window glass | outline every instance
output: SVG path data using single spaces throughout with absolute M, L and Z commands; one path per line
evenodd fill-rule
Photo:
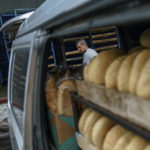
M 14 54 L 14 58 L 13 60 L 14 64 L 13 64 L 12 81 L 12 95 L 11 99 L 12 101 L 13 111 L 14 111 L 17 122 L 22 132 L 23 126 L 23 120 L 24 102 L 25 86 L 26 80 L 27 70 L 29 54 L 29 50 L 25 49 L 18 49 L 20 50 L 15 50 Z

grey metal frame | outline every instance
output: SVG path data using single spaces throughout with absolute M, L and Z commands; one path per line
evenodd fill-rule
M 44 135 L 45 133 L 43 132 L 42 125 L 42 117 L 40 113 L 41 111 L 41 104 L 40 106 L 41 98 L 41 79 L 43 75 L 42 70 L 41 72 L 43 65 L 42 67 L 44 57 L 45 47 L 48 40 L 48 37 L 45 33 L 45 35 L 40 31 L 39 30 L 36 34 L 34 41 L 33 49 L 32 62 L 32 67 L 34 67 L 34 76 L 33 89 L 32 93 L 34 98 L 33 105 L 33 124 L 34 132 L 35 138 L 36 136 L 35 142 L 37 142 L 36 147 L 38 144 L 38 148 L 41 150 L 48 150 L 48 143 L 46 143 L 46 139 L 43 138 L 45 137 Z M 32 75 L 32 69 L 30 69 Z M 43 139 L 40 138 L 42 137 Z M 35 88 L 36 87 L 38 88 Z M 37 115 L 38 114 L 40 115 Z
M 29 94 L 30 90 L 28 90 L 29 88 L 30 83 L 29 82 L 33 80 L 29 80 L 29 75 L 30 65 L 31 58 L 30 60 L 32 53 L 32 46 L 34 41 L 29 39 L 34 39 L 34 34 L 36 33 L 33 33 L 28 35 L 24 37 L 22 42 L 22 38 L 19 39 L 14 42 L 13 44 L 11 58 L 9 69 L 8 82 L 8 102 L 9 118 L 11 122 L 12 129 L 14 133 L 14 135 L 16 139 L 19 149 L 20 150 L 26 149 L 25 150 L 29 148 L 30 150 L 33 146 L 32 145 L 32 99 Z M 22 48 L 23 47 L 27 48 L 26 47 L 30 48 L 29 62 L 28 66 L 26 82 L 25 87 L 24 107 L 23 118 L 23 136 L 21 133 L 16 120 L 11 103 L 11 79 L 13 68 L 12 69 L 13 61 L 13 55 L 16 49 Z M 15 148 L 13 149 L 15 150 Z M 28 146 L 29 145 L 31 146 Z
M 12 131 L 10 131 L 10 133 L 13 132 L 14 134 L 15 140 L 16 138 L 17 144 L 19 149 L 22 150 L 23 148 L 23 141 L 22 136 L 18 127 L 18 125 L 15 118 L 12 108 L 11 101 L 11 92 L 12 94 L 11 90 L 12 92 L 11 87 L 11 78 L 13 67 L 12 69 L 13 63 L 10 63 L 9 69 L 8 82 L 8 110 L 9 118 L 9 122 L 11 122 L 11 124 L 9 124 L 10 128 Z M 13 62 L 13 50 L 10 58 L 10 62 Z M 14 135 L 12 135 L 10 134 L 10 137 Z

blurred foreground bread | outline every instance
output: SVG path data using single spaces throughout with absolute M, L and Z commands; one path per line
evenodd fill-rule
M 150 99 L 150 60 L 149 58 L 143 67 L 140 75 L 139 80 L 137 84 L 137 88 L 136 91 L 137 95 L 143 98 Z
M 92 111 L 92 109 L 88 108 L 82 113 L 82 115 L 81 116 L 78 124 L 79 130 L 81 133 L 82 135 L 83 133 L 83 129 L 87 118 L 90 114 Z
M 140 40 L 140 44 L 145 47 L 150 48 L 150 28 L 148 28 L 148 29 L 144 31 L 141 35 Z
M 129 79 L 129 89 L 130 93 L 135 94 L 136 94 L 136 92 L 137 82 L 138 82 L 141 71 L 144 65 L 148 59 L 149 57 L 150 59 L 150 50 L 144 50 L 140 52 L 135 59 L 133 63 Z
M 119 125 L 116 125 L 110 129 L 106 136 L 104 140 L 103 149 L 104 150 L 112 150 L 114 146 L 117 142 L 119 138 L 127 132 L 126 129 L 125 129 Z
M 46 100 L 48 108 L 53 112 L 57 113 L 57 108 L 56 104 L 57 100 L 57 91 L 56 86 L 57 78 L 55 73 L 53 76 L 52 74 L 46 84 L 45 90 L 46 94 Z
M 146 141 L 141 138 L 137 136 L 135 136 L 129 143 L 126 147 L 125 150 L 142 150 L 146 147 L 147 143 Z
M 57 108 L 58 114 L 67 116 L 69 117 L 73 115 L 72 106 L 70 92 L 72 91 L 76 91 L 75 82 L 72 80 L 66 80 L 64 81 L 59 85 L 57 93 Z
M 107 69 L 112 62 L 114 60 L 118 57 L 124 54 L 124 52 L 118 49 L 111 49 L 113 50 L 109 50 L 101 52 L 101 53 L 94 58 L 93 59 L 90 63 L 89 65 L 88 63 L 88 79 L 89 81 L 94 83 L 97 84 L 104 84 L 105 82 L 105 74 L 107 70 Z
M 146 150 L 150 150 L 150 144 L 147 144 L 145 148 L 143 149 Z
M 85 124 L 83 130 L 83 135 L 88 141 L 88 142 L 92 143 L 91 139 L 92 133 L 92 129 L 97 120 L 102 116 L 97 112 L 96 111 L 92 111 L 87 118 L 85 122 Z
M 111 88 L 117 88 L 117 79 L 118 71 L 120 67 L 122 62 L 125 58 L 125 56 L 122 56 L 114 60 L 110 66 L 108 68 L 106 72 L 105 79 L 105 83 L 106 87 Z
M 102 117 L 98 120 L 97 120 L 93 127 L 92 132 L 92 142 L 96 147 L 98 149 L 102 149 L 102 144 L 103 146 L 104 139 L 107 133 L 114 124 L 114 122 L 105 117 Z
M 134 60 L 136 57 L 138 53 L 139 52 L 134 52 L 132 53 L 125 58 L 122 63 L 118 72 L 117 81 L 117 86 L 119 91 L 121 91 L 128 92 L 129 90 L 129 78 L 131 70 Z
M 85 81 L 88 81 L 88 66 L 87 64 L 84 68 L 83 72 L 83 76 Z
M 128 131 L 129 132 L 127 132 L 121 136 L 117 142 L 112 150 L 125 150 L 125 149 L 129 142 L 133 139 L 135 135 L 132 133 Z

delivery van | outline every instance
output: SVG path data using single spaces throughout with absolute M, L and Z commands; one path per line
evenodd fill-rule
M 150 13 L 150 2 L 146 0 L 132 0 L 134 1 L 126 0 L 93 0 L 95 1 L 87 0 L 57 0 L 59 1 L 51 0 L 47 0 L 28 18 L 20 26 L 11 49 L 11 55 L 9 67 L 8 86 L 8 100 L 9 124 L 13 150 L 49 150 L 53 148 L 53 143 L 50 136 L 49 125 L 45 95 L 45 84 L 47 80 L 47 75 L 54 70 L 73 68 L 75 70 L 83 70 L 82 61 L 82 55 L 78 51 L 75 44 L 76 40 L 81 39 L 85 39 L 90 47 L 96 50 L 98 53 L 113 48 L 117 48 L 122 49 L 127 52 L 132 48 L 139 44 L 139 37 L 144 30 L 149 27 Z

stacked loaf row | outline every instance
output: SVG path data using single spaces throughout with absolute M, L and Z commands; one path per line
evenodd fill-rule
M 96 84 L 100 84 L 104 85 L 109 88 L 112 88 L 120 90 L 118 91 L 128 92 L 132 93 L 144 98 L 150 99 L 150 46 L 150 42 L 149 44 L 150 36 L 150 29 L 148 29 L 141 35 L 140 39 L 140 43 L 141 45 L 134 48 L 130 50 L 128 54 L 125 54 L 122 50 L 118 49 L 114 49 L 102 52 L 91 61 L 84 69 L 84 80 L 95 83 Z
M 125 129 L 119 125 L 115 124 L 114 122 L 89 108 L 87 108 L 82 114 L 79 120 L 79 124 L 78 125 L 80 132 L 84 138 L 88 141 L 88 143 L 93 145 L 95 146 L 97 150 L 150 150 L 150 144 L 146 141 L 138 136 L 129 131 Z
M 65 77 L 67 79 L 62 79 L 62 81 L 58 80 L 57 74 L 52 74 L 54 75 L 51 75 L 46 83 L 45 92 L 46 95 L 46 99 L 47 105 L 50 110 L 51 111 L 60 115 L 64 115 L 69 117 L 73 115 L 71 100 L 70 93 L 71 91 L 75 91 L 76 90 L 75 83 L 74 81 L 70 79 Z M 59 83 L 61 84 L 58 84 Z

